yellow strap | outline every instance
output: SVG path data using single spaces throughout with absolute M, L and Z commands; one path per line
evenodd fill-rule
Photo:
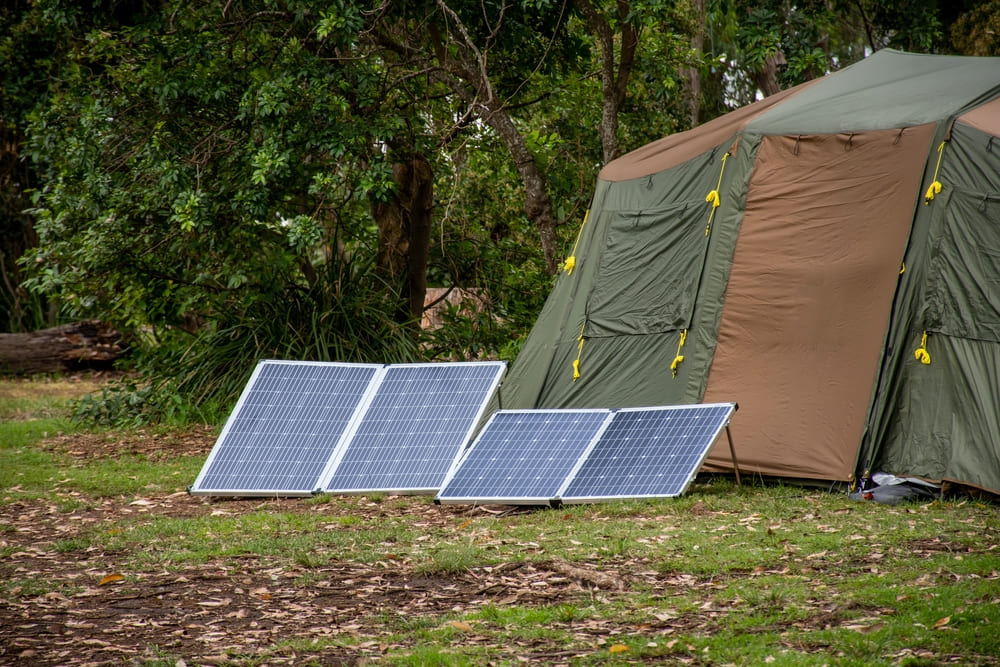
M 711 225 L 714 217 L 715 211 L 721 204 L 721 200 L 719 192 L 727 159 L 731 154 L 727 151 L 722 157 L 722 164 L 718 181 L 716 188 L 708 193 L 704 201 L 712 203 L 712 209 L 706 227 L 705 236 L 709 236 Z
M 586 320 L 581 328 L 580 334 L 578 337 L 578 356 L 573 362 L 573 382 L 577 381 L 581 376 L 580 368 L 580 364 L 584 342 L 585 339 L 583 334 L 586 324 Z
M 571 274 L 576 264 L 575 254 L 582 234 L 583 229 L 589 217 L 589 208 L 585 213 L 584 219 L 582 223 L 571 254 L 564 262 L 563 267 L 567 274 Z
M 680 335 L 676 356 L 670 366 L 672 373 L 672 377 L 676 377 L 679 364 L 684 361 L 684 356 L 680 354 L 683 347 L 686 341 L 687 330 L 683 330 Z
M 920 346 L 915 350 L 914 355 L 917 360 L 921 363 L 927 365 L 931 364 L 931 358 L 929 353 L 927 350 L 927 343 L 928 335 L 925 330 L 922 335 Z
M 938 149 L 939 154 L 932 182 L 925 194 L 925 205 L 929 204 L 942 190 L 942 185 L 938 180 L 938 175 L 943 155 L 943 150 L 947 141 L 942 141 Z

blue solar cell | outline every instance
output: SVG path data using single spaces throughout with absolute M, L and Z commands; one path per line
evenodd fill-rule
M 258 364 L 190 491 L 194 494 L 217 495 L 308 495 L 317 489 L 321 474 L 342 436 L 347 431 L 381 366 L 377 365 L 278 361 L 266 360 Z
M 323 489 L 332 492 L 391 492 L 432 493 L 438 490 L 449 469 L 471 436 L 499 382 L 505 367 L 503 362 L 460 362 L 441 364 L 410 364 L 389 366 L 364 413 L 350 437 L 335 455 L 324 477 Z
M 735 404 L 707 404 L 699 405 L 619 410 L 583 463 L 560 493 L 560 501 L 568 503 L 612 499 L 679 496 L 685 491 L 697 472 L 722 428 L 727 426 Z
M 452 472 L 435 499 L 440 503 L 482 502 L 487 503 L 537 504 L 547 503 L 554 498 L 568 475 L 611 417 L 610 410 L 517 410 L 495 412 Z

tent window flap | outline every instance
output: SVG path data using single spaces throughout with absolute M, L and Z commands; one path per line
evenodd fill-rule
M 609 211 L 604 214 L 611 216 L 594 287 L 588 296 L 586 337 L 658 333 L 680 330 L 688 327 L 704 256 L 703 247 L 707 241 L 704 231 L 704 222 L 707 205 L 704 201 L 690 201 L 664 209 L 648 211 Z

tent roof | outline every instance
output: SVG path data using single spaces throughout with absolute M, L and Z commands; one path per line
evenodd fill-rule
M 1000 58 L 926 55 L 883 49 L 855 64 L 817 80 L 787 90 L 708 122 L 691 130 L 666 137 L 631 152 L 609 163 L 599 174 L 602 180 L 621 181 L 658 173 L 734 139 L 744 131 L 764 135 L 817 135 L 912 127 L 943 120 L 975 108 L 1000 93 Z M 996 107 L 968 114 L 970 124 L 985 123 L 996 129 Z
M 749 130 L 763 134 L 825 134 L 909 127 L 942 120 L 993 97 L 1000 86 L 1000 58 L 949 56 L 914 54 L 884 49 L 857 63 L 826 77 L 818 84 L 807 89 L 750 123 Z

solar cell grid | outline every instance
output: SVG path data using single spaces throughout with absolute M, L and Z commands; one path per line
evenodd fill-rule
M 505 366 L 502 362 L 460 362 L 445 364 L 413 364 L 389 366 L 363 416 L 343 448 L 336 455 L 325 475 L 324 490 L 332 492 L 393 492 L 432 493 L 438 490 L 450 467 L 471 435 L 499 381 Z
M 482 502 L 487 503 L 537 504 L 547 503 L 554 497 L 568 474 L 577 464 L 578 460 L 605 426 L 611 414 L 608 410 L 514 411 L 495 412 L 452 472 L 435 499 L 441 503 Z
M 657 497 L 674 497 L 682 494 L 693 479 L 719 433 L 727 425 L 735 404 L 709 404 L 701 405 L 618 410 L 610 424 L 585 460 L 560 493 L 560 500 L 567 503 L 611 499 Z
M 381 367 L 376 365 L 264 360 L 258 364 L 190 491 L 194 494 L 227 495 L 309 495 L 317 488 L 320 473 L 355 414 L 373 379 Z

